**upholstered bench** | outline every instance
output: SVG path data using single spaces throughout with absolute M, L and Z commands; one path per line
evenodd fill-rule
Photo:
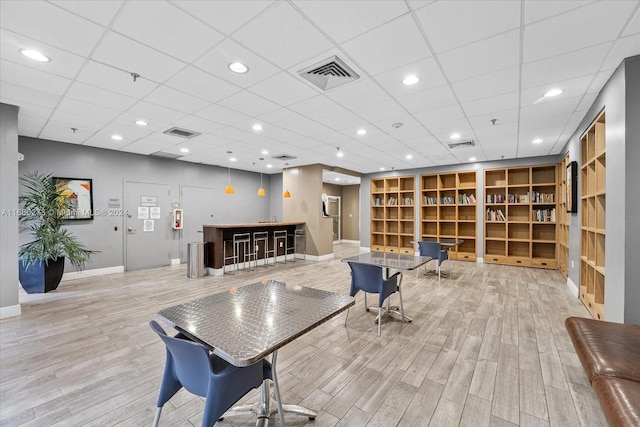
M 566 319 L 565 325 L 581 363 L 596 395 L 605 416 L 611 426 L 640 426 L 640 326 L 628 325 L 583 318 L 571 317 Z

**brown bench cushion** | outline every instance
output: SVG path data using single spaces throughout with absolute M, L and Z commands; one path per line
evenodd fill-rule
M 640 383 L 615 377 L 598 376 L 593 379 L 592 386 L 597 397 L 606 419 L 611 426 L 622 427 L 640 426 Z
M 616 377 L 633 381 L 640 382 L 640 326 L 628 325 L 575 317 L 568 317 L 564 323 L 571 338 L 576 352 L 591 383 L 597 375 Z

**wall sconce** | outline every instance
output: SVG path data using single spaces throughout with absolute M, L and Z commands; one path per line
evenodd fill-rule
M 285 188 L 284 195 L 283 193 L 283 198 L 290 198 L 291 196 L 291 195 L 288 189 Z M 286 166 L 288 166 L 288 163 L 285 163 L 285 168 L 283 170 L 283 183 L 284 181 L 284 174 L 286 170 Z
M 230 182 L 230 156 L 232 153 L 232 151 L 227 151 L 228 157 L 228 184 L 225 189 L 225 194 L 234 194 L 234 189 Z
M 259 197 L 264 197 L 266 196 L 266 192 L 264 188 L 263 187 L 263 179 L 262 166 L 262 162 L 264 159 L 265 158 L 260 158 L 261 163 L 260 164 L 260 174 L 261 182 L 260 187 L 257 194 L 258 194 Z

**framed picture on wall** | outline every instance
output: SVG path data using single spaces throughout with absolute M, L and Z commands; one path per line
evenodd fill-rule
M 93 219 L 92 179 L 69 178 L 59 177 L 52 177 L 56 186 L 61 189 L 63 194 L 70 203 L 70 208 L 67 213 L 67 220 L 89 220 Z
M 577 161 L 572 161 L 567 165 L 566 172 L 566 211 L 569 213 L 577 213 L 577 189 L 578 185 L 577 180 Z

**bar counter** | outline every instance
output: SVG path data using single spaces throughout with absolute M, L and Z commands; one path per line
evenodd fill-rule
M 233 250 L 231 243 L 234 234 L 239 233 L 250 233 L 253 239 L 253 232 L 266 231 L 269 233 L 269 244 L 271 249 L 273 244 L 273 231 L 286 230 L 288 236 L 288 243 L 289 247 L 293 247 L 293 235 L 298 227 L 304 228 L 306 222 L 259 222 L 261 223 L 239 224 L 207 224 L 203 225 L 203 240 L 207 249 L 205 252 L 205 266 L 218 271 L 220 275 L 224 266 L 223 254 L 224 242 L 227 242 L 227 251 Z M 277 256 L 285 256 L 284 248 L 278 248 Z M 262 247 L 259 252 L 258 259 L 262 259 Z

